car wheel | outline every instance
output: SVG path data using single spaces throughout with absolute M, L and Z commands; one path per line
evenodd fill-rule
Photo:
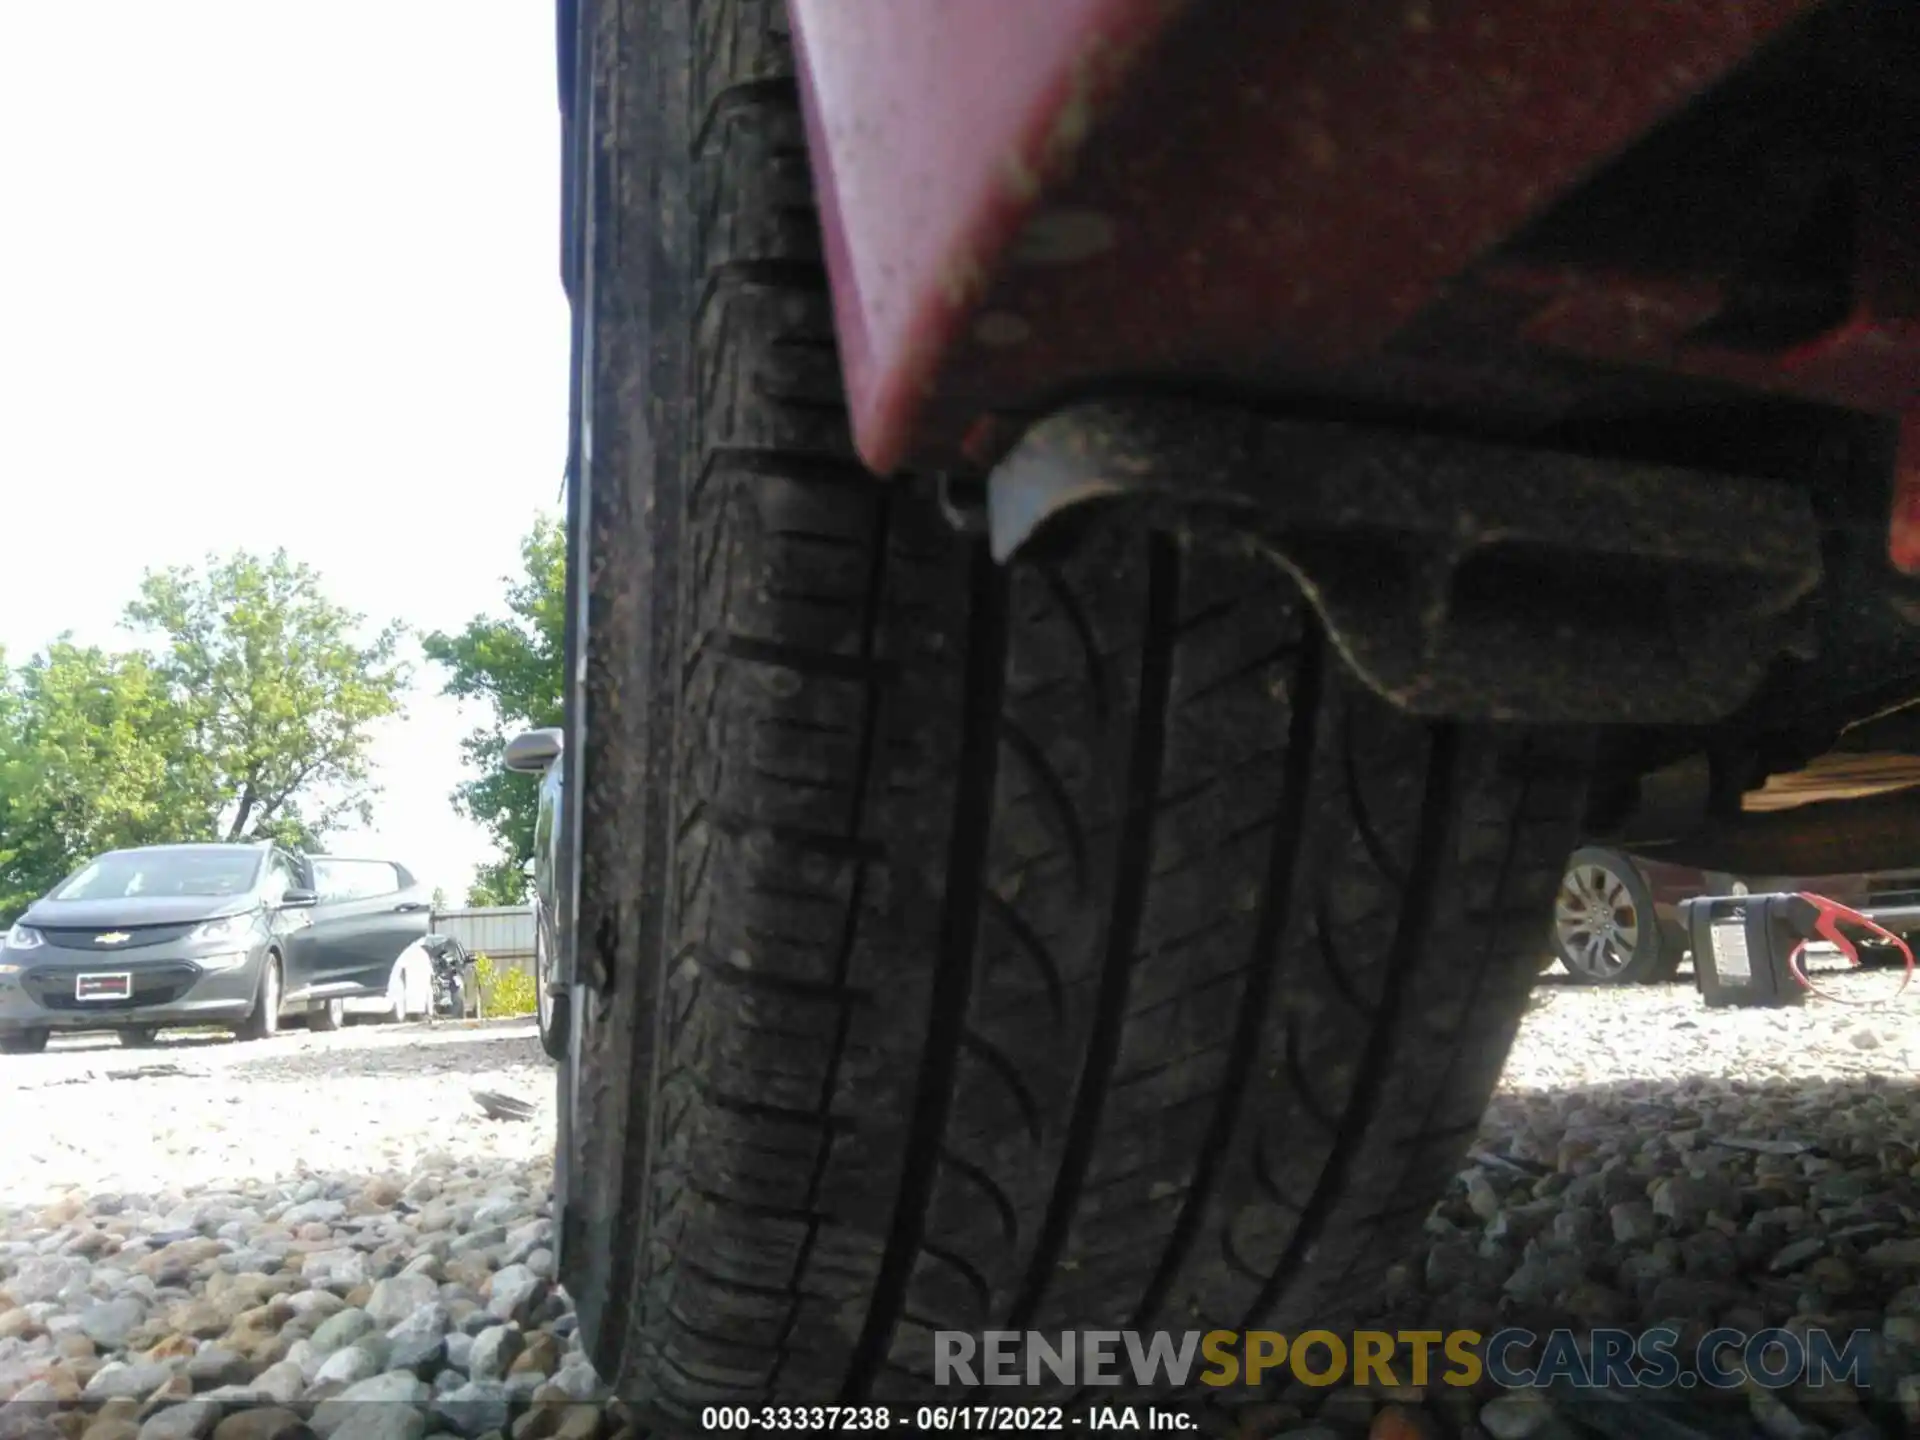
M 50 1033 L 47 1029 L 27 1029 L 0 1033 L 0 1054 L 21 1055 L 42 1053 L 49 1043 Z
M 332 1032 L 340 1030 L 345 1022 L 345 1001 L 339 997 L 322 1002 L 310 1009 L 307 1015 L 307 1028 L 313 1032 Z
M 1676 928 L 1664 925 L 1657 916 L 1651 890 L 1632 859 L 1622 853 L 1598 847 L 1582 847 L 1569 860 L 1555 901 L 1552 937 L 1555 952 L 1574 980 L 1583 984 L 1614 985 L 1657 982 L 1672 979 L 1685 945 Z
M 1250 546 L 1218 546 L 1106 516 L 1063 553 L 997 567 L 982 542 L 957 535 L 924 485 L 873 479 L 851 453 L 782 3 L 601 6 L 596 124 L 617 137 L 623 172 L 591 263 L 595 467 L 589 504 L 584 706 L 578 935 L 596 937 L 573 1016 L 561 1182 L 563 1274 L 592 1361 L 646 1423 L 679 1434 L 709 1405 L 932 1401 L 933 1330 L 1264 1329 L 1330 1324 L 1402 1255 L 1473 1135 L 1529 996 L 1539 941 L 1583 803 L 1591 738 L 1417 722 L 1354 686 L 1297 589 Z M 680 95 L 672 113 L 620 111 Z
M 130 1048 L 145 1048 L 153 1046 L 157 1040 L 160 1028 L 156 1025 L 120 1026 L 117 1032 L 119 1042 L 124 1046 Z
M 550 1059 L 561 1062 L 566 1058 L 569 1008 L 566 996 L 550 993 L 551 961 L 543 927 L 536 922 L 534 952 L 534 982 L 536 990 L 536 1012 L 541 1046 Z
M 253 1013 L 235 1030 L 238 1037 L 245 1040 L 260 1040 L 272 1038 L 279 1033 L 283 992 L 281 962 L 277 955 L 269 954 L 263 963 Z

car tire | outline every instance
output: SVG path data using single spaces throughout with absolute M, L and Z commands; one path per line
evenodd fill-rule
M 1569 859 L 1555 900 L 1552 936 L 1553 951 L 1575 983 L 1590 985 L 1620 985 L 1667 982 L 1673 978 L 1685 949 L 1684 936 L 1658 916 L 1651 890 L 1632 858 L 1619 851 L 1592 846 L 1579 848 Z
M 271 1039 L 280 1032 L 283 989 L 283 975 L 280 956 L 269 952 L 262 965 L 253 1011 L 236 1029 L 238 1039 L 253 1041 Z
M 306 1022 L 308 1031 L 320 1033 L 329 1033 L 343 1029 L 346 1019 L 344 998 L 332 998 L 318 1003 L 308 1010 Z
M 1207 549 L 1177 533 L 1094 522 L 1069 551 L 999 567 L 918 482 L 869 476 L 851 449 L 782 2 L 597 7 L 598 128 L 587 149 L 621 156 L 590 279 L 595 453 L 585 651 L 579 937 L 593 937 L 576 996 L 559 1162 L 563 1272 L 591 1359 L 647 1425 L 680 1434 L 710 1405 L 932 1401 L 932 1330 L 1200 1329 L 1324 1325 L 1358 1302 L 1418 1231 L 1475 1131 L 1528 998 L 1552 899 L 1584 800 L 1591 737 L 1419 723 L 1353 685 L 1297 589 L 1248 545 Z
M 554 1061 L 564 1061 L 567 1056 L 569 1006 L 567 996 L 550 993 L 551 973 L 551 958 L 543 927 L 536 920 L 534 944 L 533 978 L 536 990 L 536 1015 L 541 1046 L 546 1055 Z
M 37 1028 L 0 1033 L 0 1054 L 11 1055 L 39 1054 L 45 1051 L 50 1039 L 50 1030 Z
M 160 1027 L 156 1025 L 120 1026 L 116 1032 L 120 1045 L 129 1048 L 150 1048 L 157 1042 Z

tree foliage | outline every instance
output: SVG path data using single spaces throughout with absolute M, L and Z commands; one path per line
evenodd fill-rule
M 126 616 L 130 624 L 158 637 L 165 647 L 158 667 L 188 732 L 193 784 L 221 817 L 222 838 L 307 842 L 351 819 L 369 822 L 372 787 L 366 758 L 373 724 L 399 712 L 406 673 L 394 657 L 402 631 L 391 625 L 363 645 L 354 636 L 364 619 L 327 600 L 315 572 L 280 551 L 265 559 L 242 552 L 200 574 L 180 569 L 148 574 Z
M 10 917 L 93 854 L 110 848 L 175 841 L 272 838 L 309 846 L 350 816 L 365 817 L 372 792 L 366 754 L 372 723 L 398 712 L 407 677 L 393 658 L 399 632 L 390 628 L 363 645 L 354 638 L 362 618 L 327 601 L 314 572 L 279 553 L 263 559 L 243 552 L 199 572 L 177 569 L 145 575 L 125 622 L 146 644 L 118 653 L 61 639 L 17 669 L 0 660 L 0 917 Z
M 423 638 L 425 653 L 447 670 L 445 694 L 484 701 L 492 709 L 491 719 L 463 739 L 463 757 L 479 774 L 458 787 L 453 798 L 457 809 L 486 828 L 494 838 L 498 858 L 478 868 L 467 902 L 473 905 L 515 905 L 527 898 L 526 861 L 532 856 L 538 797 L 538 778 L 504 769 L 505 743 L 524 729 L 559 725 L 562 719 L 565 621 L 565 533 L 558 521 L 542 515 L 522 542 L 522 574 L 508 579 L 505 616 L 476 616 L 457 634 L 435 633 Z
M 62 639 L 8 678 L 0 714 L 0 915 L 11 915 L 66 875 L 78 860 L 106 849 L 197 837 L 200 815 L 182 799 L 185 770 L 175 759 L 183 731 L 167 697 L 165 682 L 145 656 L 77 647 Z

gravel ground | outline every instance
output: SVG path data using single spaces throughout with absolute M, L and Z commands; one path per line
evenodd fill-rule
M 431 1428 L 471 1436 L 507 1428 L 510 1407 L 539 1402 L 515 1435 L 585 1440 L 607 1424 L 597 1380 L 577 1348 L 569 1306 L 554 1286 L 549 1210 L 554 1080 L 528 1021 L 352 1028 L 329 1035 L 290 1033 L 264 1045 L 185 1037 L 133 1052 L 104 1037 L 59 1042 L 42 1057 L 10 1057 L 0 1071 L 0 1104 L 9 1136 L 0 1156 L 0 1382 L 0 1440 L 57 1432 L 68 1440 L 291 1440 L 296 1403 L 309 1430 L 332 1440 L 411 1440 Z M 491 1121 L 473 1097 L 481 1089 L 531 1101 L 531 1118 Z
M 528 1022 L 361 1028 L 250 1045 L 182 1038 L 139 1052 L 89 1038 L 0 1064 L 0 1440 L 306 1440 L 416 1440 L 425 1433 L 581 1440 L 630 1431 L 579 1352 L 567 1300 L 551 1283 L 552 1078 Z M 1428 1223 L 1425 1249 L 1399 1269 L 1371 1321 L 1386 1328 L 1672 1326 L 1690 1342 L 1711 1325 L 1873 1330 L 1872 1386 L 1740 1390 L 1705 1405 L 1688 1392 L 1525 1395 L 1434 1387 L 1288 1388 L 1237 1411 L 1230 1424 L 1238 1437 L 1511 1440 L 1875 1437 L 1920 1432 L 1920 989 L 1891 1006 L 1708 1012 L 1689 985 L 1603 992 L 1543 983 L 1466 1170 Z M 530 1120 L 491 1121 L 472 1098 L 481 1089 L 532 1101 Z
M 222 1036 L 167 1035 L 153 1048 L 129 1051 L 108 1035 L 56 1040 L 43 1056 L 0 1059 L 0 1103 L 8 1120 L 8 1143 L 0 1149 L 0 1195 L 10 1202 L 43 1205 L 76 1190 L 161 1194 L 320 1177 L 330 1171 L 361 1177 L 437 1173 L 452 1164 L 546 1163 L 552 1154 L 554 1082 L 531 1021 L 352 1026 L 329 1035 L 290 1031 L 267 1043 L 238 1044 Z M 471 1096 L 475 1088 L 506 1092 L 537 1104 L 533 1123 L 488 1124 Z

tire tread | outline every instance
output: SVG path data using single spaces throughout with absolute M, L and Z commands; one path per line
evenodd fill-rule
M 910 477 L 882 484 L 861 472 L 848 431 L 784 9 L 776 0 L 695 0 L 687 99 L 694 168 L 686 451 L 656 460 L 680 517 L 673 732 L 658 954 L 638 953 L 631 1026 L 656 1023 L 599 1082 L 632 1096 L 604 1167 L 617 1175 L 598 1272 L 596 1355 L 667 1434 L 687 1429 L 703 1405 L 932 1399 L 930 1329 L 1264 1325 L 1350 1302 L 1422 1211 L 1401 1198 L 1437 1193 L 1505 1058 L 1583 788 L 1588 738 L 1434 727 L 1390 711 L 1348 681 L 1291 582 L 1258 555 L 1105 519 L 1065 553 L 997 568 Z

